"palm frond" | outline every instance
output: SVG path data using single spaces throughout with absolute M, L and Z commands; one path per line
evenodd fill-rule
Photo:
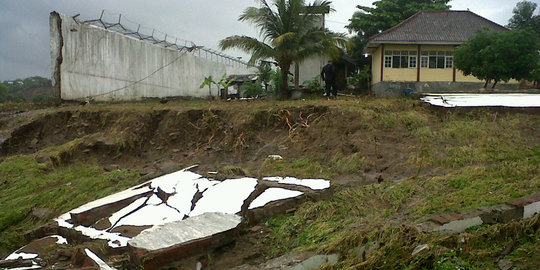
M 270 58 L 274 58 L 275 55 L 274 50 L 271 46 L 254 38 L 245 36 L 231 36 L 220 41 L 219 45 L 220 49 L 225 50 L 231 48 L 236 48 L 252 54 L 252 57 L 249 63 L 253 63 L 260 59 Z

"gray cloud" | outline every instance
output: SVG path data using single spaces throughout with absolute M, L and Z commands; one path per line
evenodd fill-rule
M 227 36 L 239 34 L 255 36 L 258 32 L 253 27 L 237 20 L 245 8 L 256 5 L 255 0 L 133 0 L 129 1 L 121 0 L 99 0 L 91 1 L 69 0 L 0 0 L 0 68 L 0 80 L 20 78 L 36 75 L 50 77 L 49 25 L 48 18 L 50 11 L 56 11 L 69 15 L 81 14 L 81 18 L 85 19 L 98 18 L 104 8 L 107 12 L 108 18 L 114 18 L 119 13 L 131 21 L 133 25 L 140 24 L 150 28 L 215 49 L 219 41 Z M 518 0 L 495 1 L 491 0 L 455 0 L 451 2 L 453 9 L 463 10 L 468 8 L 472 11 L 491 20 L 504 25 L 512 15 L 512 10 Z M 356 9 L 356 5 L 370 5 L 374 0 L 334 0 L 333 6 L 336 11 L 328 16 L 327 26 L 333 31 L 346 32 L 344 27 Z M 235 56 L 243 56 L 245 60 L 248 56 L 241 52 L 232 50 L 225 53 Z

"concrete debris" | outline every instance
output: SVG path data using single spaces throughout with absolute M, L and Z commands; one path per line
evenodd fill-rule
M 241 223 L 241 217 L 233 214 L 217 213 L 207 213 L 181 221 L 166 224 L 162 226 L 157 226 L 144 231 L 137 236 L 131 239 L 128 243 L 131 247 L 153 251 L 166 248 L 198 239 L 207 237 L 218 233 L 236 228 Z
M 513 262 L 509 260 L 503 259 L 501 260 L 499 260 L 497 264 L 500 270 L 509 270 L 513 268 L 514 268 Z
M 297 197 L 303 194 L 303 192 L 298 191 L 294 191 L 281 188 L 268 188 L 260 195 L 249 205 L 249 209 L 253 209 L 257 208 L 262 207 L 271 202 L 285 199 Z
M 292 177 L 266 177 L 262 180 L 277 182 L 280 184 L 298 185 L 307 187 L 314 190 L 321 190 L 326 189 L 330 187 L 330 182 L 329 180 L 321 179 L 299 179 Z
M 283 157 L 280 155 L 268 155 L 268 159 L 277 160 L 283 160 Z
M 33 241 L 27 245 L 20 248 L 11 254 L 7 256 L 4 260 L 0 261 L 0 268 L 4 269 L 16 269 L 20 270 L 25 269 L 37 269 L 41 268 L 42 260 L 39 256 L 45 254 L 54 246 L 58 247 L 61 245 L 67 245 L 67 239 L 61 236 L 57 235 L 53 235 L 38 239 Z
M 511 107 L 540 107 L 540 94 L 428 94 L 421 99 L 421 100 L 435 106 L 448 107 L 492 107 L 496 106 Z
M 430 250 L 430 248 L 428 244 L 422 244 L 424 245 L 419 245 L 415 248 L 411 254 L 413 256 L 417 256 L 415 255 L 421 254 Z
M 308 270 L 317 269 L 326 264 L 331 265 L 332 265 L 336 264 L 339 258 L 339 254 L 331 254 L 329 255 L 318 255 L 311 257 L 299 264 L 298 264 L 290 269 L 293 270 Z
M 98 265 L 100 270 L 111 270 L 116 269 L 107 265 L 104 261 L 91 251 L 90 250 L 86 248 L 84 251 L 85 251 L 86 255 Z
M 160 267 L 175 260 L 201 252 L 204 248 L 209 248 L 224 244 L 233 240 L 229 237 L 237 229 L 243 219 L 239 215 L 220 213 L 205 213 L 200 215 L 176 222 L 154 227 L 143 232 L 129 241 L 128 246 L 132 260 L 143 266 L 146 269 L 152 269 Z
M 370 242 L 362 246 L 349 250 L 349 253 L 355 253 L 357 258 L 361 260 L 361 261 L 365 261 L 367 256 L 374 250 L 378 248 L 379 246 L 378 242 L 377 242 L 373 241 L 375 242 Z

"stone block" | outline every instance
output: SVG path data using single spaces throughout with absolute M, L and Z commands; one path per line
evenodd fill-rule
M 532 203 L 540 201 L 540 193 L 536 193 L 528 196 L 518 198 L 507 202 L 507 204 L 512 205 L 518 207 L 522 207 L 526 205 L 532 204 Z
M 449 233 L 460 233 L 464 231 L 468 228 L 482 224 L 482 219 L 478 216 L 476 217 L 463 219 L 459 220 L 455 220 L 447 223 L 434 229 L 434 231 Z
M 318 255 L 311 257 L 299 264 L 298 264 L 290 269 L 293 270 L 308 270 L 317 269 L 321 267 L 322 265 L 327 264 L 332 265 L 336 264 L 339 258 L 339 254 L 331 254 L 329 255 Z
M 540 213 L 540 201 L 538 201 L 533 203 L 532 203 L 523 207 L 523 218 L 528 218 L 533 216 L 537 213 Z
M 481 208 L 481 212 L 479 215 L 482 220 L 483 224 L 489 224 L 506 223 L 515 220 L 520 219 L 523 215 L 523 209 L 511 205 L 505 204 L 498 205 L 487 207 Z
M 128 247 L 131 260 L 145 269 L 157 269 L 174 261 L 200 253 L 208 249 L 215 248 L 227 244 L 233 240 L 241 221 L 240 217 L 232 214 L 214 213 L 207 213 L 198 216 L 152 228 L 143 232 L 128 242 Z

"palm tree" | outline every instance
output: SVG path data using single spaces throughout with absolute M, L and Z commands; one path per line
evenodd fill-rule
M 220 49 L 237 48 L 252 54 L 250 63 L 254 63 L 259 60 L 273 59 L 281 70 L 282 77 L 281 90 L 281 99 L 286 99 L 288 95 L 288 75 L 292 63 L 299 63 L 312 56 L 322 54 L 333 55 L 339 53 L 337 45 L 345 45 L 346 41 L 344 35 L 334 33 L 325 28 L 316 25 L 316 21 L 320 19 L 320 14 L 324 11 L 330 11 L 330 1 L 318 0 L 311 4 L 306 5 L 305 0 L 273 0 L 272 6 L 265 0 L 258 0 L 260 7 L 248 7 L 238 19 L 254 24 L 260 31 L 261 41 L 255 38 L 246 36 L 233 36 L 226 38 L 220 42 Z

